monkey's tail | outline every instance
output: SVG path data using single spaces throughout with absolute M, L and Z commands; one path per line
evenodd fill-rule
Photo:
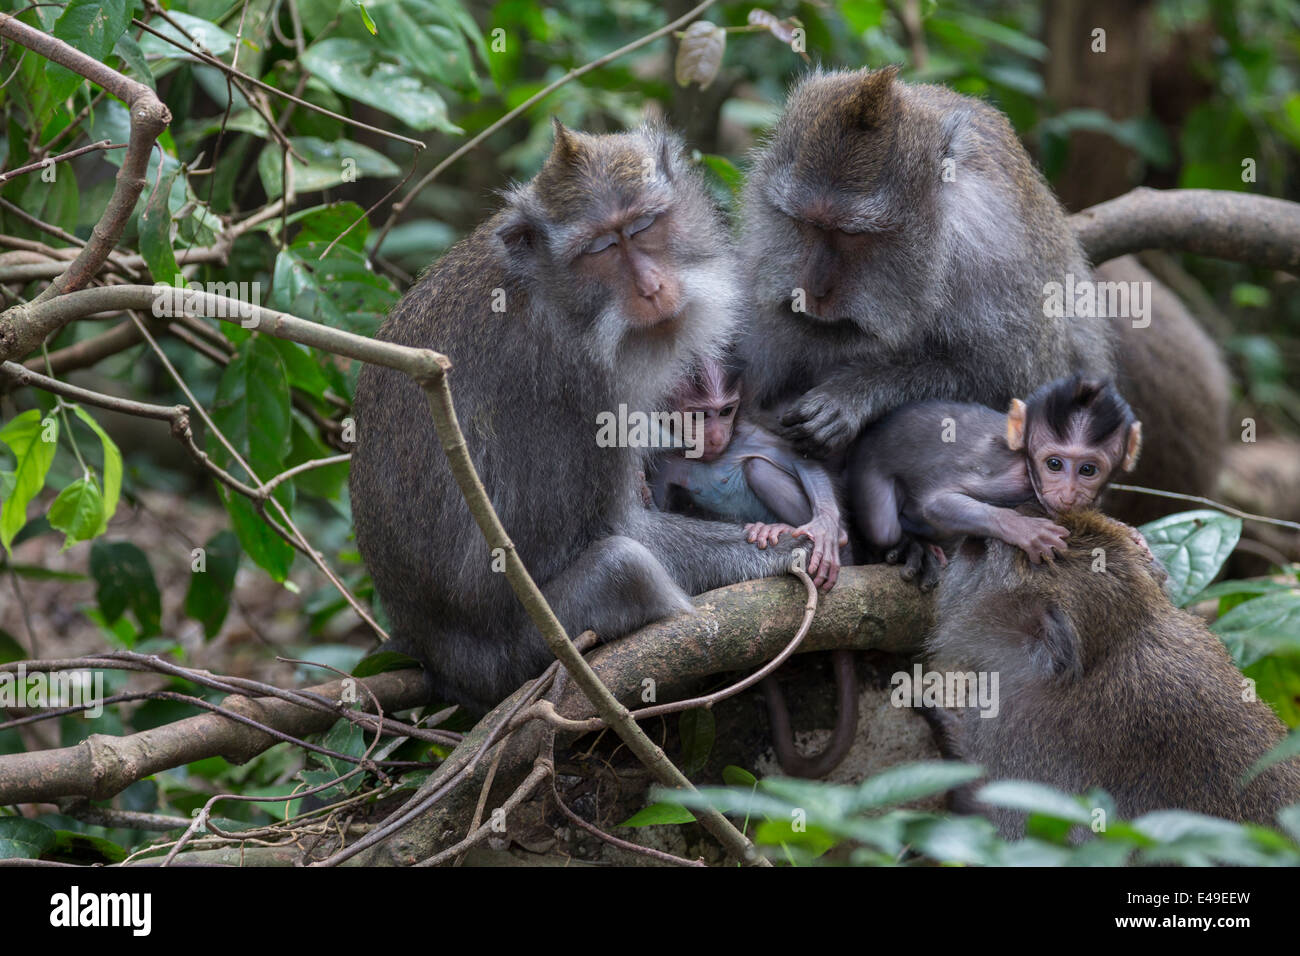
M 854 741 L 858 719 L 858 686 L 853 654 L 848 650 L 835 650 L 832 655 L 838 702 L 837 721 L 828 744 L 821 752 L 806 757 L 795 749 L 789 714 L 779 683 L 774 675 L 763 680 L 762 685 L 768 708 L 773 745 L 780 765 L 786 774 L 806 778 L 819 778 L 825 776 L 842 761 Z

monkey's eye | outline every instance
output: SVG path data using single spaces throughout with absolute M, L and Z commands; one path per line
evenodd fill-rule
M 652 215 L 644 215 L 637 219 L 625 230 L 625 234 L 630 237 L 650 227 L 654 222 L 656 217 Z
M 1095 464 L 1088 463 L 1081 466 L 1079 470 L 1079 474 L 1084 477 L 1091 477 L 1097 474 L 1097 468 Z
M 1053 472 L 1058 472 L 1062 470 L 1064 466 L 1062 460 L 1056 457 L 1049 457 L 1045 462 L 1047 468 Z
M 720 415 L 723 417 L 730 417 L 735 411 L 735 405 L 728 405 L 721 410 Z
M 617 237 L 612 232 L 598 237 L 590 242 L 585 250 L 587 254 L 595 254 L 605 250 L 616 243 Z

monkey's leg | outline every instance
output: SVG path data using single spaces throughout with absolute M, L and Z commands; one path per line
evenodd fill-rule
M 694 610 L 690 599 L 665 568 L 643 544 L 627 536 L 613 535 L 595 542 L 567 568 L 540 589 L 571 637 L 587 629 L 593 630 L 603 641 L 619 637 L 647 624 L 676 613 Z
M 858 521 L 870 544 L 879 549 L 884 550 L 891 548 L 901 540 L 903 533 L 899 516 L 900 500 L 896 482 L 891 478 L 869 468 L 861 475 L 861 480 L 852 483 L 854 512 L 858 517 Z
M 785 538 L 761 551 L 747 541 L 740 525 L 700 519 L 678 514 L 650 512 L 638 509 L 629 515 L 625 532 L 649 549 L 680 587 L 692 595 L 741 581 L 787 573 L 793 550 L 800 549 L 801 539 Z M 802 543 L 802 550 L 807 551 L 807 543 Z
M 795 749 L 789 713 L 777 678 L 773 675 L 763 680 L 762 685 L 768 709 L 773 746 L 782 769 L 789 775 L 807 778 L 820 778 L 832 771 L 844 758 L 855 740 L 858 721 L 858 685 L 853 651 L 837 650 L 831 653 L 837 692 L 837 721 L 827 746 L 820 752 L 805 756 Z

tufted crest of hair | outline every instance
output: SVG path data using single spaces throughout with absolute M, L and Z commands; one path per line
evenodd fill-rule
M 1029 431 L 1037 427 L 1047 428 L 1058 440 L 1081 439 L 1089 445 L 1100 446 L 1116 436 L 1122 436 L 1136 419 L 1131 408 L 1112 383 L 1076 375 L 1040 386 L 1027 401 Z
M 705 399 L 719 400 L 738 391 L 743 368 L 740 362 L 733 357 L 714 358 L 707 356 L 694 364 L 676 391 L 674 396 L 679 406 Z

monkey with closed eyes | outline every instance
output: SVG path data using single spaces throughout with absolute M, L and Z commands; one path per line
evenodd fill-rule
M 1142 441 L 1141 424 L 1113 384 L 1076 375 L 1041 386 L 1024 401 L 1013 399 L 1006 414 L 977 404 L 931 401 L 900 407 L 863 431 L 850 452 L 847 474 L 856 525 L 870 544 L 883 553 L 901 547 L 906 553 L 905 578 L 920 574 L 923 590 L 936 583 L 934 560 L 942 564 L 944 551 L 964 536 L 994 537 L 1022 549 L 1032 562 L 1049 561 L 1066 547 L 1067 530 L 1054 520 L 1063 513 L 1093 506 L 1117 471 L 1135 468 Z M 1050 518 L 1019 514 L 1015 507 L 1036 499 Z
M 1152 431 L 1134 482 L 1200 495 L 1211 492 L 1226 435 L 1226 373 L 1213 345 L 1171 294 L 1153 286 L 1150 326 L 1135 329 L 1129 318 L 1063 317 L 1046 307 L 1049 290 L 1094 277 L 1063 211 L 1001 112 L 986 103 L 937 86 L 902 83 L 894 67 L 873 70 L 810 73 L 791 90 L 779 121 L 755 157 L 743 197 L 741 260 L 752 315 L 740 347 L 749 393 L 760 407 L 778 413 L 785 435 L 802 454 L 833 461 L 866 426 L 901 405 L 930 400 L 969 402 L 997 408 L 1071 372 L 1115 380 Z M 1123 259 L 1099 269 L 1097 278 L 1139 282 L 1150 279 Z M 1141 498 L 1128 495 L 1115 507 L 1136 514 Z
M 669 614 L 691 610 L 690 595 L 734 582 L 786 572 L 797 542 L 787 538 L 762 551 L 746 541 L 741 526 L 647 510 L 640 495 L 644 450 L 598 441 L 600 415 L 658 408 L 689 367 L 722 349 L 735 324 L 739 294 L 726 228 L 697 174 L 684 162 L 678 138 L 656 127 L 602 137 L 571 131 L 556 122 L 554 149 L 534 179 L 507 192 L 504 207 L 443 256 L 396 305 L 377 336 L 382 340 L 443 351 L 453 363 L 448 379 L 471 458 L 518 553 L 571 636 L 587 628 L 608 640 Z M 512 593 L 500 563 L 490 553 L 450 473 L 419 386 L 394 370 L 369 365 L 361 371 L 355 398 L 358 438 L 351 465 L 350 488 L 358 545 L 392 625 L 395 647 L 423 661 L 435 696 L 484 712 L 538 672 L 553 658 Z

